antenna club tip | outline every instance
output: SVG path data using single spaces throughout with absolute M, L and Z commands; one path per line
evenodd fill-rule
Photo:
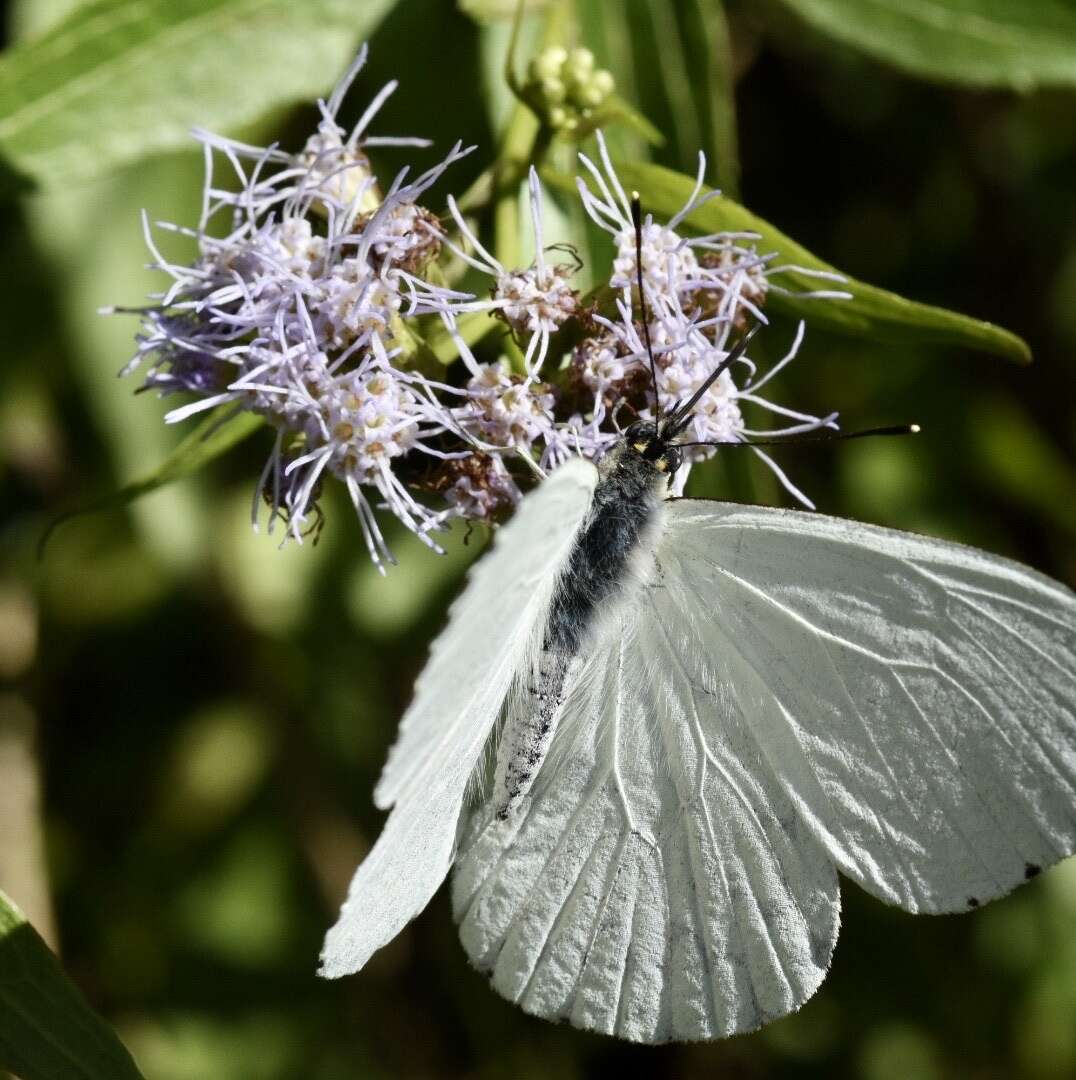
M 914 423 L 909 425 L 909 434 L 919 434 L 922 430 L 920 425 Z
M 641 201 L 641 197 L 640 193 L 636 190 L 632 190 L 631 195 L 631 201 L 636 202 Z

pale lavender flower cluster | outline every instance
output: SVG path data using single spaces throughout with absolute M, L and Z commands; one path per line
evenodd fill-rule
M 584 209 L 612 236 L 616 252 L 609 281 L 618 299 L 605 315 L 585 305 L 571 282 L 579 263 L 553 261 L 545 245 L 539 177 L 530 169 L 529 190 L 535 256 L 528 268 L 506 267 L 486 249 L 450 195 L 446 222 L 421 205 L 422 196 L 469 150 L 458 144 L 439 163 L 411 179 L 405 167 L 384 191 L 364 151 L 371 146 L 427 146 L 425 139 L 372 137 L 367 130 L 396 83 L 383 87 L 349 133 L 336 121 L 345 95 L 366 58 L 364 49 L 321 110 L 319 128 L 297 155 L 197 132 L 207 161 L 204 200 L 197 229 L 158 226 L 193 237 L 200 253 L 192 265 L 177 265 L 162 256 L 146 222 L 146 242 L 171 283 L 142 313 L 137 353 L 125 371 L 148 361 L 145 385 L 162 393 L 187 392 L 196 398 L 166 414 L 170 423 L 209 409 L 255 412 L 275 430 L 274 445 L 255 492 L 252 515 L 256 528 L 265 501 L 270 532 L 278 519 L 298 542 L 321 522 L 318 500 L 325 476 L 344 482 L 375 564 L 393 560 L 375 512 L 384 508 L 436 550 L 433 533 L 455 518 L 490 521 L 521 497 L 520 483 L 577 454 L 597 459 L 618 439 L 620 408 L 646 419 L 688 397 L 725 356 L 748 319 L 765 321 L 762 307 L 779 271 L 741 235 L 682 237 L 676 230 L 702 200 L 703 158 L 694 197 L 667 225 L 644 222 L 642 252 L 645 307 L 657 370 L 657 388 L 651 386 L 636 286 L 636 242 L 630 207 L 599 134 L 600 166 L 579 155 L 595 187 L 578 182 Z M 803 336 L 802 325 L 787 356 L 760 380 L 750 359 L 718 378 L 699 404 L 688 438 L 701 442 L 725 442 L 750 436 L 739 407 L 746 400 L 794 421 L 785 434 L 833 422 L 781 409 L 757 396 L 765 382 L 795 356 Z M 432 320 L 445 328 L 461 360 L 462 378 L 434 381 L 414 368 L 417 329 Z M 505 357 L 480 362 L 459 331 L 460 316 L 483 311 L 500 320 L 519 347 L 517 364 Z M 443 286 L 442 254 L 493 279 L 486 298 Z M 230 183 L 218 183 L 214 173 L 221 159 L 230 171 Z M 711 447 L 692 447 L 688 463 L 713 454 Z M 553 348 L 571 322 L 574 345 Z M 793 495 L 808 501 L 766 457 Z
M 434 548 L 430 534 L 447 516 L 419 499 L 395 471 L 400 459 L 416 453 L 443 460 L 455 455 L 436 446 L 452 419 L 427 380 L 398 361 L 405 349 L 407 319 L 450 310 L 456 295 L 422 277 L 444 238 L 439 220 L 418 202 L 449 167 L 470 151 L 457 144 L 441 162 L 411 180 L 405 167 L 383 193 L 364 150 L 373 146 L 427 146 L 426 139 L 371 137 L 366 130 L 396 83 L 381 90 L 349 134 L 336 121 L 344 96 L 365 60 L 365 48 L 321 110 L 320 127 L 297 155 L 197 132 L 205 151 L 206 177 L 201 220 L 194 231 L 161 225 L 194 237 L 200 253 L 194 265 L 176 265 L 163 258 L 146 226 L 147 244 L 172 284 L 144 314 L 137 353 L 127 370 L 150 359 L 145 385 L 166 393 L 182 389 L 200 396 L 165 416 L 170 423 L 227 404 L 262 415 L 276 430 L 275 444 L 253 501 L 255 528 L 263 496 L 269 504 L 269 529 L 281 517 L 297 540 L 320 518 L 312 513 L 323 476 L 332 474 L 346 485 L 375 563 L 391 558 L 370 499 L 374 498 Z M 218 155 L 229 165 L 238 188 L 216 184 L 214 169 Z
M 619 181 L 600 132 L 597 136 L 601 167 L 582 154 L 578 156 L 597 190 L 592 190 L 581 177 L 577 181 L 580 197 L 591 219 L 612 236 L 616 251 L 609 286 L 619 290 L 616 319 L 593 316 L 604 332 L 586 342 L 576 357 L 581 380 L 593 391 L 593 413 L 597 416 L 626 395 L 628 379 L 638 380 L 639 365 L 648 361 L 647 346 L 633 292 L 638 287 L 637 250 L 641 250 L 642 284 L 657 378 L 657 396 L 647 380 L 647 407 L 639 411 L 642 419 L 653 420 L 657 411 L 666 415 L 695 393 L 722 362 L 750 321 L 767 322 L 762 309 L 769 291 L 786 291 L 774 278 L 791 271 L 840 284 L 844 278 L 799 266 L 773 264 L 773 255 L 759 255 L 753 245 L 758 234 L 725 232 L 701 236 L 683 236 L 676 231 L 683 221 L 720 192 L 702 194 L 706 160 L 700 151 L 695 188 L 687 203 L 665 226 L 645 216 L 638 245 L 629 199 Z M 719 443 L 744 441 L 761 434 L 773 438 L 836 425 L 836 414 L 820 418 L 791 410 L 760 397 L 758 391 L 797 355 L 805 334 L 801 321 L 788 353 L 760 379 L 754 362 L 745 354 L 738 362 L 743 373 L 726 370 L 706 391 L 693 413 L 685 441 L 712 444 L 686 448 L 684 465 L 674 479 L 674 490 L 681 491 L 691 464 L 715 455 Z M 740 403 L 748 402 L 794 423 L 760 432 L 746 426 Z M 809 507 L 813 505 L 763 449 L 753 449 L 794 497 Z M 840 300 L 850 295 L 838 289 L 822 288 L 805 295 Z
M 840 283 L 844 279 L 800 266 L 772 265 L 774 257 L 759 255 L 751 244 L 758 235 L 726 232 L 707 236 L 681 236 L 676 227 L 718 192 L 702 195 L 706 158 L 700 153 L 695 189 L 686 205 L 664 226 L 647 214 L 641 228 L 644 299 L 657 382 L 655 398 L 637 288 L 637 239 L 629 201 L 598 132 L 600 167 L 582 153 L 578 157 L 594 184 L 594 190 L 580 177 L 577 190 L 588 215 L 614 239 L 615 251 L 609 285 L 619 293 L 613 314 L 586 313 L 583 340 L 573 351 L 571 370 L 586 394 L 554 398 L 540 376 L 548 358 L 551 335 L 569 318 L 581 316 L 580 304 L 569 284 L 573 266 L 552 264 L 545 258 L 540 188 L 535 170 L 530 171 L 530 202 L 536 257 L 528 271 L 507 271 L 483 246 L 449 197 L 449 208 L 470 254 L 446 238 L 445 244 L 468 264 L 494 278 L 491 300 L 466 303 L 467 310 L 496 310 L 520 339 L 527 338 L 522 374 L 512 375 L 503 364 L 480 365 L 464 341 L 457 337 L 457 348 L 471 375 L 468 401 L 455 411 L 460 423 L 493 444 L 528 450 L 546 470 L 574 453 L 597 459 L 617 440 L 617 410 L 628 405 L 638 418 L 651 420 L 689 398 L 722 362 L 750 321 L 767 322 L 762 309 L 769 290 L 784 290 L 773 278 L 790 271 Z M 686 448 L 684 465 L 673 480 L 673 490 L 682 491 L 691 464 L 715 455 L 717 444 L 744 441 L 759 433 L 746 425 L 740 406 L 745 401 L 793 422 L 765 432 L 768 439 L 836 425 L 836 416 L 815 417 L 785 408 L 758 396 L 758 391 L 797 355 L 805 333 L 801 322 L 788 353 L 761 378 L 749 356 L 740 357 L 741 372 L 725 371 L 707 390 L 694 412 L 685 439 L 712 445 Z M 807 506 L 813 505 L 763 449 L 754 449 L 789 492 Z M 849 294 L 823 287 L 809 296 L 836 299 Z

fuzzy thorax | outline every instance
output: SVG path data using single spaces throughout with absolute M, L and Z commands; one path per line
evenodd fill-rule
M 541 658 L 522 696 L 518 710 L 508 715 L 498 746 L 495 783 L 498 816 L 506 819 L 530 791 L 554 736 L 563 704 L 570 691 L 569 674 L 598 608 L 618 595 L 633 573 L 635 563 L 644 554 L 656 520 L 656 509 L 666 494 L 670 472 L 664 454 L 652 461 L 629 434 L 601 461 L 590 514 L 579 532 L 566 568 L 554 592 L 544 636 Z

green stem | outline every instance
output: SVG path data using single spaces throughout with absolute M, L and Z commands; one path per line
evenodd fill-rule
M 735 84 L 731 38 L 727 19 L 722 0 L 711 0 L 700 4 L 699 10 L 704 23 L 706 39 L 710 46 L 706 53 L 710 59 L 710 84 L 716 92 L 712 95 L 709 109 L 712 145 L 716 159 L 715 166 L 717 184 L 725 194 L 732 198 L 738 198 L 740 174 L 735 103 Z
M 514 107 L 502 140 L 492 179 L 494 242 L 494 254 L 505 267 L 511 269 L 521 265 L 519 187 L 531 163 L 539 164 L 547 155 L 553 134 L 543 127 L 530 106 L 520 99 Z M 543 29 L 541 49 L 560 37 L 566 13 L 563 5 L 556 5 L 547 18 Z M 513 66 L 516 34 L 514 29 L 506 73 Z
M 549 153 L 553 133 L 543 126 L 531 107 L 520 96 L 520 87 L 515 70 L 522 7 L 521 3 L 517 10 L 506 59 L 505 78 L 517 99 L 504 133 L 496 162 L 473 183 L 458 204 L 464 212 L 475 210 L 493 201 L 493 252 L 500 263 L 509 270 L 523 265 L 520 247 L 521 221 L 519 190 L 531 164 L 540 165 Z M 570 14 L 569 4 L 563 2 L 553 5 L 546 18 L 540 48 L 544 48 L 563 37 L 565 24 Z M 522 353 L 511 339 L 505 339 L 505 351 L 516 368 L 522 369 Z
M 507 85 L 517 99 L 521 100 L 521 87 L 516 72 L 516 56 L 522 23 L 523 13 L 525 4 L 523 0 L 517 0 L 506 56 L 504 73 Z

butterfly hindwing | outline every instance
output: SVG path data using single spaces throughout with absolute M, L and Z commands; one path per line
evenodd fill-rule
M 473 811 L 453 880 L 454 903 L 465 947 L 475 965 L 491 974 L 494 988 L 532 1013 L 642 1042 L 714 1038 L 750 1029 L 797 1008 L 821 984 L 839 929 L 839 895 L 834 866 L 801 821 L 750 737 L 750 714 L 730 693 L 721 657 L 696 648 L 666 590 L 643 587 L 600 619 L 563 713 L 552 749 L 528 798 L 503 822 L 488 804 Z

